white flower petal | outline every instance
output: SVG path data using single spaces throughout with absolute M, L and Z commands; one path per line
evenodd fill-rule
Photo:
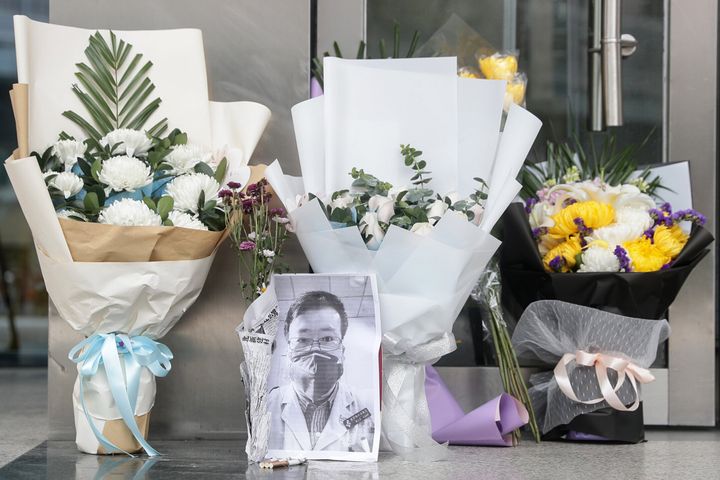
M 60 172 L 49 181 L 49 186 L 51 186 L 62 192 L 65 199 L 67 199 L 79 193 L 84 188 L 84 184 L 81 178 L 72 172 Z
M 69 172 L 76 163 L 78 158 L 79 157 L 83 157 L 86 147 L 82 142 L 75 140 L 61 140 L 53 144 L 52 153 L 60 159 L 64 166 L 65 171 Z
M 183 211 L 188 211 L 194 213 L 198 213 L 198 203 L 201 192 L 204 192 L 205 204 L 211 201 L 217 201 L 217 195 L 221 187 L 215 179 L 207 175 L 200 173 L 191 173 L 191 174 L 179 176 L 174 179 L 167 185 L 166 194 L 172 197 L 174 201 L 174 208 Z
M 104 147 L 119 144 L 112 155 L 124 155 L 138 157 L 145 155 L 152 146 L 152 142 L 145 132 L 131 129 L 117 129 L 110 132 L 100 139 L 100 144 Z
M 618 272 L 620 268 L 619 260 L 614 254 L 612 249 L 598 246 L 591 246 L 582 253 L 582 263 L 578 271 L 581 272 Z
M 116 192 L 125 191 L 132 192 L 151 183 L 153 179 L 152 173 L 149 165 L 136 158 L 128 156 L 116 156 L 103 161 L 99 176 L 100 182 L 106 185 Z
M 102 210 L 99 216 L 99 223 L 126 226 L 161 226 L 162 222 L 161 217 L 150 209 L 144 202 L 126 198 L 116 201 Z
M 174 226 L 179 227 L 207 231 L 208 227 L 202 223 L 199 219 L 187 213 L 176 210 L 172 210 L 168 215 L 168 219 L 172 222 Z
M 180 174 L 191 173 L 196 165 L 201 162 L 211 165 L 213 157 L 211 152 L 198 145 L 190 145 L 181 145 L 175 146 L 171 152 L 165 157 L 164 161 L 170 165 L 174 174 Z

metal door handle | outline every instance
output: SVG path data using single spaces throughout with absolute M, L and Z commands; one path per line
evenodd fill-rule
M 621 34 L 621 0 L 594 0 L 591 12 L 591 39 L 589 51 L 591 56 L 590 66 L 591 70 L 590 87 L 590 130 L 599 131 L 608 126 L 621 126 L 623 122 L 622 81 L 622 59 L 633 54 L 637 48 L 637 41 L 631 34 Z

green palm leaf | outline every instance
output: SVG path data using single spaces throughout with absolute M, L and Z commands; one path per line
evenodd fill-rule
M 120 128 L 141 129 L 159 107 L 162 99 L 149 97 L 156 88 L 148 76 L 149 71 L 153 64 L 149 61 L 142 63 L 142 53 L 131 55 L 132 45 L 120 39 L 111 30 L 110 34 L 110 44 L 98 31 L 90 36 L 84 53 L 88 61 L 75 64 L 78 70 L 75 75 L 79 83 L 72 86 L 72 90 L 83 105 L 89 118 L 72 111 L 64 111 L 63 115 L 82 129 L 88 137 L 97 141 L 110 131 Z M 158 136 L 168 128 L 165 117 L 147 130 L 150 135 Z

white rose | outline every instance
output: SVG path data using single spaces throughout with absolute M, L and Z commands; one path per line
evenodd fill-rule
M 366 244 L 369 249 L 374 250 L 378 249 L 385 235 L 385 233 L 380 224 L 376 212 L 367 212 L 362 218 L 359 225 L 360 229 L 366 240 Z
M 60 159 L 64 166 L 65 171 L 69 172 L 77 162 L 77 159 L 84 156 L 86 147 L 82 142 L 75 140 L 60 140 L 53 145 L 52 149 L 52 153 Z
M 427 215 L 434 225 L 443 215 L 447 210 L 449 208 L 447 204 L 442 200 L 437 199 L 433 202 L 428 209 Z
M 179 227 L 207 231 L 208 227 L 202 223 L 199 219 L 187 213 L 176 210 L 172 210 L 168 215 L 168 219 L 172 222 L 174 226 Z
M 619 261 L 611 249 L 600 246 L 591 246 L 582 253 L 582 263 L 578 271 L 581 272 L 618 272 L 620 268 Z
M 153 211 L 143 202 L 127 198 L 124 198 L 114 202 L 109 206 L 103 209 L 99 216 L 99 223 L 127 226 L 161 226 L 162 222 L 161 217 Z
M 106 185 L 112 190 L 119 192 L 124 190 L 132 192 L 149 184 L 153 181 L 152 173 L 149 165 L 138 159 L 130 156 L 114 156 L 102 162 L 102 166 L 99 175 L 100 182 Z
M 473 224 L 478 225 L 481 223 L 483 217 L 484 211 L 484 207 L 481 205 L 476 203 L 471 206 L 468 210 L 474 214 L 473 218 L 471 221 Z
M 116 149 L 113 151 L 113 155 L 126 155 L 130 157 L 139 157 L 145 155 L 152 146 L 152 142 L 145 132 L 125 128 L 121 128 L 110 132 L 100 139 L 100 144 L 104 147 L 117 145 Z
M 193 173 L 174 178 L 167 186 L 166 190 L 166 194 L 172 197 L 174 201 L 174 208 L 183 211 L 188 211 L 194 213 L 198 213 L 198 204 L 201 192 L 204 192 L 205 204 L 211 201 L 216 201 L 220 186 L 215 179 L 207 175 L 200 173 Z
M 275 257 L 275 252 L 271 250 L 267 249 L 263 249 L 262 253 L 264 257 L 271 259 Z
M 84 184 L 81 178 L 72 172 L 62 172 L 53 177 L 49 182 L 49 186 L 51 186 L 62 192 L 65 199 L 67 199 L 75 195 L 81 191 L 84 186 Z
M 394 204 L 394 199 L 380 195 L 375 195 L 369 199 L 368 205 L 371 211 L 377 212 L 378 220 L 384 223 L 388 223 L 395 213 Z
M 431 233 L 433 229 L 433 225 L 428 222 L 420 222 L 413 225 L 410 231 L 421 236 L 425 236 Z
M 354 202 L 354 198 L 348 191 L 338 196 L 330 202 L 331 207 L 334 209 L 338 208 L 342 209 L 347 208 Z
M 201 162 L 211 165 L 212 157 L 212 153 L 200 146 L 192 145 L 176 145 L 171 152 L 165 157 L 164 162 L 168 164 L 172 167 L 172 173 L 179 174 L 191 173 L 196 165 Z

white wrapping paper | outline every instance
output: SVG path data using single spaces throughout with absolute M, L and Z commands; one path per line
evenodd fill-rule
M 452 332 L 453 323 L 486 264 L 500 244 L 489 232 L 521 187 L 515 180 L 542 122 L 522 108 L 513 106 L 500 136 L 504 83 L 495 81 L 457 79 L 455 59 L 426 59 L 380 61 L 325 60 L 325 95 L 294 107 L 294 119 L 303 180 L 284 175 L 277 161 L 267 168 L 266 177 L 285 204 L 306 255 L 315 273 L 374 273 L 377 277 L 383 327 L 383 437 L 393 449 L 409 458 L 427 461 L 444 457 L 444 451 L 429 437 L 430 425 L 424 391 L 423 367 L 455 348 Z M 349 172 L 354 166 L 396 185 L 407 185 L 412 172 L 401 162 L 400 145 L 408 143 L 421 150 L 434 179 L 429 186 L 441 194 L 454 190 L 467 195 L 472 189 L 472 177 L 483 176 L 490 186 L 486 209 L 479 227 L 467 221 L 466 216 L 448 211 L 428 236 L 421 236 L 391 225 L 377 251 L 369 251 L 356 227 L 334 229 L 315 199 L 296 209 L 298 196 L 308 193 L 327 195 L 350 186 Z

